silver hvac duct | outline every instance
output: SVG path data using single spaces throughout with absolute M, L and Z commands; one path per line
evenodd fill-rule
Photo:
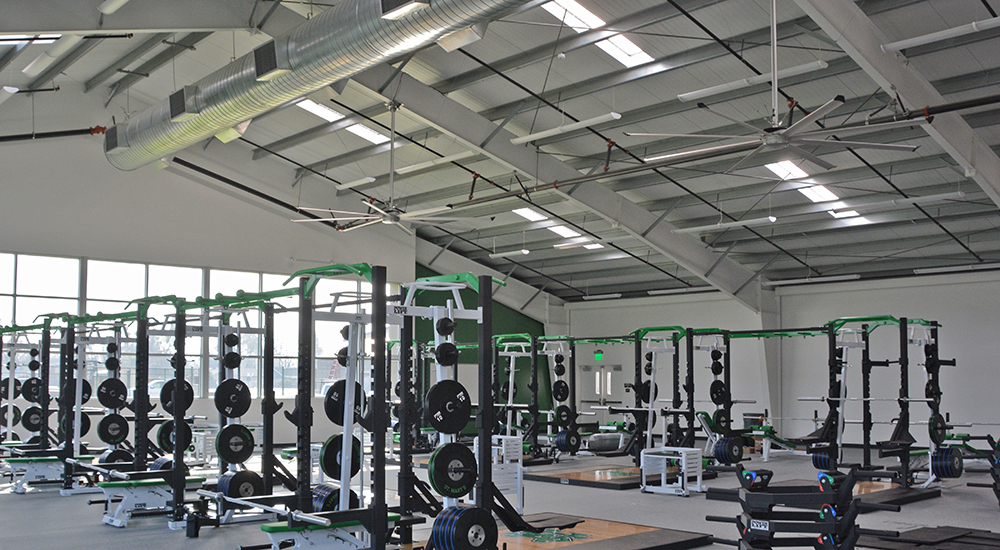
M 110 163 L 121 170 L 133 170 L 167 156 L 278 106 L 373 66 L 432 43 L 446 35 L 495 18 L 510 9 L 531 0 L 431 0 L 429 7 L 411 13 L 398 20 L 383 19 L 381 0 L 349 0 L 323 13 L 195 83 L 174 92 L 166 99 L 134 116 L 127 122 L 109 129 L 105 137 L 105 154 Z

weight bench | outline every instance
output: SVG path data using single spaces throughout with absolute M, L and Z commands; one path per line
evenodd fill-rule
M 805 455 L 806 453 L 798 448 L 801 446 L 778 436 L 774 426 L 766 424 L 760 425 L 755 425 L 751 427 L 753 436 L 761 439 L 762 449 L 762 458 L 763 462 L 768 462 L 772 453 L 779 452 L 784 452 L 790 454 L 796 454 Z M 778 449 L 772 449 L 775 445 Z
M 58 457 L 23 457 L 21 458 L 8 458 L 4 460 L 10 465 L 12 477 L 17 479 L 11 492 L 18 494 L 25 494 L 29 486 L 35 484 L 46 484 L 61 483 L 65 473 L 65 465 L 62 459 Z M 80 461 L 91 461 L 96 457 L 90 456 L 76 457 Z
M 146 480 L 131 480 L 103 482 L 97 484 L 105 496 L 106 501 L 110 504 L 118 497 L 122 498 L 113 512 L 106 509 L 102 522 L 120 528 L 126 527 L 129 519 L 136 510 L 169 510 L 173 502 L 173 496 L 170 484 L 164 479 L 148 479 Z M 201 477 L 187 477 L 185 481 L 185 490 L 199 490 L 207 479 Z
M 328 527 L 314 524 L 293 527 L 289 527 L 288 522 L 275 522 L 261 525 L 261 530 L 267 534 L 271 542 L 271 550 L 300 550 L 310 548 L 338 550 L 363 550 L 369 548 L 370 543 L 362 540 L 356 535 L 366 531 L 359 520 L 335 522 Z M 402 516 L 398 514 L 389 514 L 387 518 L 389 529 L 393 529 Z M 290 541 L 293 545 L 289 546 Z

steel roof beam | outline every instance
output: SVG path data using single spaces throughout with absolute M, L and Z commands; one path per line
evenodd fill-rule
M 162 45 L 162 42 L 171 36 L 170 33 L 156 33 L 151 36 L 145 41 L 137 46 L 93 77 L 86 82 L 84 88 L 85 93 L 91 91 L 105 81 L 118 74 L 118 69 L 125 69 L 132 63 L 156 47 Z
M 168 63 L 174 58 L 188 51 L 188 47 L 193 46 L 210 36 L 212 32 L 195 32 L 187 35 L 177 41 L 177 45 L 171 45 L 148 61 L 142 64 L 132 71 L 137 74 L 128 74 L 109 86 L 111 90 L 109 100 L 124 92 L 133 84 L 143 78 L 139 73 L 150 74 Z

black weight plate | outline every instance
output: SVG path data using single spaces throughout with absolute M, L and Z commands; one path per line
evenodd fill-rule
M 721 438 L 716 443 L 714 453 L 716 460 L 722 464 L 735 464 L 741 461 L 743 456 L 743 448 L 740 438 Z
M 134 456 L 129 452 L 123 449 L 117 449 L 113 450 L 108 450 L 99 455 L 98 460 L 98 464 L 110 464 L 114 463 L 131 465 L 134 460 Z M 116 470 L 121 470 L 124 468 L 117 467 Z
M 647 380 L 640 387 L 640 392 L 639 392 L 641 401 L 645 403 L 649 403 L 656 400 L 658 396 L 658 385 L 652 386 L 652 399 L 650 393 L 651 381 Z
M 554 357 L 554 362 L 558 364 L 560 364 L 564 363 L 565 359 L 565 357 L 561 354 L 556 354 Z
M 344 340 L 348 340 L 349 339 L 350 331 L 350 325 L 345 325 L 341 328 L 340 333 L 341 335 Z
M 644 366 L 644 372 L 647 376 L 652 375 L 653 369 L 652 363 L 646 363 Z
M 441 550 L 491 550 L 496 548 L 498 537 L 497 525 L 490 511 L 484 508 L 466 507 L 446 508 L 436 519 L 432 529 L 431 538 L 436 549 Z
M 237 418 L 243 416 L 249 409 L 252 402 L 252 398 L 250 390 L 247 384 L 236 378 L 231 378 L 225 380 L 216 388 L 214 398 L 215 405 L 220 414 L 228 418 Z
M 730 427 L 731 421 L 729 414 L 725 409 L 717 409 L 713 416 L 713 423 L 717 433 L 721 433 L 724 434 L 728 432 Z
M 456 322 L 451 319 L 446 317 L 438 320 L 436 324 L 436 331 L 439 335 L 447 337 L 453 333 L 456 326 Z
M 340 366 L 345 367 L 347 366 L 349 357 L 349 351 L 348 347 L 344 347 L 338 351 L 337 356 L 337 361 Z
M 930 379 L 925 385 L 925 397 L 928 399 L 932 399 L 935 403 L 940 404 L 942 393 L 939 386 L 932 381 Z
M 652 351 L 647 351 L 644 356 L 646 361 L 652 361 L 654 355 Z
M 234 333 L 228 333 L 224 338 L 224 344 L 228 347 L 233 348 L 231 347 L 236 347 L 239 343 L 239 337 Z
M 729 400 L 729 393 L 724 382 L 721 380 L 714 380 L 710 386 L 710 397 L 712 402 L 717 405 L 723 405 Z
M 26 380 L 21 387 L 21 394 L 27 401 L 40 404 L 43 386 L 40 378 L 31 378 Z
M 223 363 L 227 369 L 235 369 L 239 367 L 242 360 L 242 356 L 238 353 L 234 351 L 231 351 L 226 353 L 223 357 Z
M 7 400 L 8 396 L 10 380 L 9 378 L 3 378 L 0 382 L 0 399 Z M 15 378 L 14 381 L 14 400 L 21 395 L 22 382 Z
M 117 344 L 113 342 L 107 344 L 106 349 L 107 353 L 112 354 L 116 353 L 119 349 Z
M 472 451 L 464 445 L 457 443 L 450 443 L 437 447 L 431 454 L 428 465 L 428 479 L 433 489 L 441 495 L 445 497 L 459 498 L 471 492 L 477 478 L 477 467 L 476 458 Z
M 80 437 L 84 437 L 88 434 L 91 427 L 91 421 L 89 415 L 85 414 L 81 414 L 80 431 Z M 60 417 L 57 433 L 59 439 L 64 440 L 65 428 L 69 421 L 64 417 Z M 75 417 L 72 413 L 69 417 L 70 421 Z
M 724 370 L 724 366 L 721 362 L 717 361 L 713 361 L 711 365 L 711 371 L 714 376 L 718 376 L 722 375 Z
M 110 378 L 103 381 L 98 387 L 98 399 L 101 405 L 109 409 L 120 409 L 124 407 L 128 400 L 128 390 L 126 384 L 119 379 Z
M 321 483 L 312 487 L 312 496 L 313 512 L 316 513 L 336 511 L 340 510 L 340 491 L 338 487 L 329 483 Z M 356 493 L 351 490 L 348 500 L 348 508 L 355 509 L 360 507 L 360 502 Z
M 225 427 L 217 434 L 215 445 L 216 451 L 219 457 L 224 461 L 231 464 L 241 464 L 246 462 L 253 455 L 254 447 L 254 439 L 251 431 L 245 426 L 238 424 L 230 424 Z
M 0 405 L 0 426 L 8 427 L 8 404 Z M 13 418 L 10 424 L 11 426 L 15 426 L 20 423 L 22 415 L 20 408 L 14 404 L 13 409 Z
M 228 497 L 242 499 L 262 495 L 264 492 L 264 485 L 263 480 L 260 475 L 250 469 L 237 472 L 228 472 L 219 477 L 218 482 L 218 491 Z
M 346 393 L 347 381 L 342 379 L 337 381 L 328 389 L 324 402 L 324 410 L 328 418 L 334 423 L 339 426 L 343 426 L 344 422 L 344 409 L 346 397 Z M 355 382 L 354 405 L 354 423 L 360 423 L 364 414 L 366 403 L 366 397 L 360 384 Z
M 39 361 L 33 359 L 33 360 L 29 361 L 29 362 L 28 366 L 30 371 L 35 371 L 39 370 L 41 366 Z
M 453 366 L 457 364 L 459 355 L 459 351 L 455 345 L 449 342 L 444 342 L 435 348 L 435 359 L 441 366 Z
M 930 439 L 937 445 L 941 445 L 946 439 L 948 427 L 947 428 L 947 423 L 943 415 L 936 413 L 929 418 L 928 429 Z
M 472 404 L 469 394 L 463 385 L 454 380 L 446 379 L 438 382 L 431 387 L 424 399 L 424 419 L 438 432 L 448 434 L 457 434 L 466 427 L 470 420 Z
M 556 421 L 559 426 L 564 428 L 569 427 L 573 420 L 573 413 L 569 406 L 565 405 L 559 405 L 555 411 L 555 415 Z
M 38 349 L 37 348 L 33 348 L 29 350 L 29 355 L 34 358 L 34 357 L 38 357 L 40 353 Z
M 171 456 L 163 456 L 153 461 L 149 468 L 150 471 L 155 471 L 168 470 L 170 471 L 163 474 L 162 478 L 169 483 L 171 482 L 173 475 L 173 461 Z M 190 473 L 190 468 L 186 463 L 184 466 L 184 472 L 186 478 Z
M 397 381 L 394 388 L 394 394 L 398 397 L 402 397 L 402 385 L 401 381 Z
M 561 363 L 557 363 L 554 367 L 554 372 L 557 376 L 561 376 L 565 375 L 566 371 L 566 366 Z
M 117 371 L 120 367 L 120 360 L 115 357 L 108 357 L 105 361 L 105 366 L 108 370 L 113 371 Z
M 553 385 L 552 390 L 552 398 L 561 403 L 567 400 L 569 396 L 569 386 L 565 381 L 561 380 L 557 380 Z
M 723 353 L 719 350 L 712 350 L 710 354 L 713 361 L 718 361 L 723 357 Z
M 508 401 L 508 395 L 510 392 L 510 386 L 506 383 L 501 385 L 499 391 L 500 396 L 504 401 L 504 402 Z M 516 397 L 517 391 L 518 393 L 516 383 L 513 388 L 513 395 L 512 399 Z
M 160 449 L 168 453 L 174 451 L 174 420 L 168 420 L 161 425 L 157 432 L 157 443 Z M 185 422 L 181 422 L 178 437 L 180 437 L 181 448 L 186 449 L 190 446 L 192 439 L 192 432 L 191 427 Z
M 127 420 L 122 416 L 118 414 L 109 414 L 101 419 L 98 423 L 97 428 L 97 433 L 98 437 L 101 441 L 110 445 L 116 445 L 125 441 L 128 437 L 130 429 Z
M 340 480 L 342 464 L 342 453 L 343 437 L 340 433 L 329 438 L 321 448 L 320 457 L 320 464 L 324 474 L 335 480 Z M 356 437 L 352 436 L 352 444 L 350 477 L 353 478 L 361 470 L 361 441 Z
M 578 433 L 574 430 L 562 430 L 557 434 L 555 442 L 556 448 L 560 451 L 574 453 L 578 451 L 580 447 L 581 439 Z
M 25 410 L 21 419 L 21 425 L 30 432 L 39 432 L 41 428 L 43 417 L 41 408 L 33 406 Z
M 173 396 L 176 379 L 167 379 L 161 389 L 160 396 L 161 405 L 164 411 L 169 415 L 174 415 L 174 409 Z M 183 412 L 187 411 L 193 403 L 194 395 L 193 388 L 189 382 L 185 379 L 184 384 L 183 399 L 181 402 Z

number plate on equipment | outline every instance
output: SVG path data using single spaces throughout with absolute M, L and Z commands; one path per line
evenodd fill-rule
M 750 522 L 750 529 L 754 531 L 760 531 L 769 532 L 769 521 L 752 519 Z

